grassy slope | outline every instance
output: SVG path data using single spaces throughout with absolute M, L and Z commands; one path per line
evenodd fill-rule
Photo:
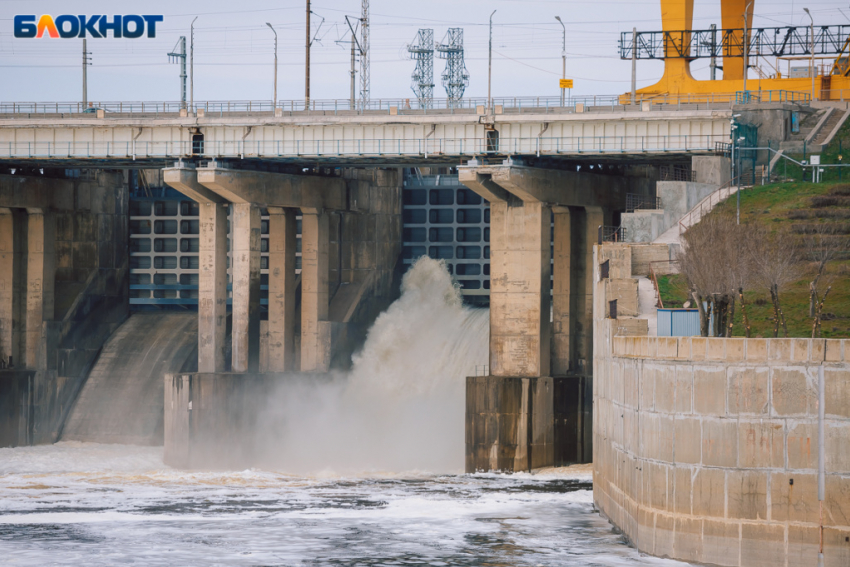
M 818 222 L 846 222 L 846 220 L 822 220 L 818 219 L 796 220 L 789 218 L 789 212 L 811 208 L 811 197 L 829 193 L 837 184 L 833 183 L 812 184 L 799 182 L 761 186 L 746 190 L 741 195 L 741 222 L 756 222 L 775 229 L 784 225 Z M 829 320 L 822 321 L 822 337 L 850 337 L 850 259 L 832 261 L 827 267 L 826 283 L 833 285 L 824 307 L 824 312 Z M 808 286 L 813 276 L 808 275 L 792 285 L 780 295 L 788 326 L 789 336 L 805 337 L 811 335 L 812 319 L 808 316 L 809 298 Z M 759 290 L 745 290 L 745 297 L 753 336 L 772 337 L 773 311 L 768 292 Z M 664 307 L 681 305 L 686 295 L 685 285 L 678 276 L 658 278 Z M 740 306 L 736 306 L 734 335 L 741 337 L 744 333 L 741 318 Z M 717 213 L 734 213 L 736 204 L 734 198 L 718 206 Z M 826 285 L 821 283 L 820 288 L 825 289 Z M 839 207 L 826 207 L 833 210 Z

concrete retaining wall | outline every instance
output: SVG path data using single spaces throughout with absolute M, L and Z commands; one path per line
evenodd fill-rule
M 850 566 L 850 340 L 799 339 L 685 338 L 615 336 L 625 320 L 605 319 L 606 286 L 597 269 L 594 326 L 594 500 L 600 511 L 619 527 L 637 549 L 654 555 L 723 566 L 817 566 L 820 520 L 817 494 L 818 434 L 818 367 L 824 366 L 826 389 L 825 413 L 826 493 L 823 518 L 825 566 Z M 605 247 L 597 248 L 597 258 L 605 257 Z

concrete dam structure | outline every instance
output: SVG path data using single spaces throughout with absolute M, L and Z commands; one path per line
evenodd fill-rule
M 823 565 L 839 567 L 850 564 L 850 462 L 847 450 L 850 434 L 850 340 L 831 339 L 659 337 L 646 335 L 646 320 L 622 315 L 621 305 L 637 306 L 637 277 L 648 272 L 644 259 L 655 247 L 666 253 L 666 245 L 607 244 L 594 246 L 594 307 L 594 501 L 599 510 L 621 529 L 632 545 L 649 554 L 692 562 L 726 566 L 818 565 L 818 550 L 823 549 Z M 617 302 L 616 314 L 611 314 L 610 302 Z
M 235 460 L 195 462 L 191 448 L 215 441 L 232 448 L 240 443 L 239 435 L 215 436 L 214 432 L 250 429 L 251 404 L 286 373 L 294 382 L 332 380 L 332 370 L 347 368 L 377 316 L 397 297 L 400 277 L 419 255 L 445 261 L 469 302 L 490 305 L 489 355 L 471 363 L 480 370 L 466 382 L 466 470 L 528 470 L 542 466 L 590 461 L 593 453 L 593 244 L 621 233 L 627 209 L 659 198 L 656 183 L 721 185 L 730 160 L 716 144 L 728 139 L 733 106 L 652 106 L 604 108 L 515 108 L 488 116 L 474 109 L 430 114 L 420 112 L 304 113 L 136 114 L 46 116 L 18 114 L 0 117 L 0 157 L 6 172 L 0 180 L 0 205 L 6 211 L 6 309 L 2 321 L 3 355 L 16 365 L 5 385 L 14 401 L 4 436 L 12 444 L 46 443 L 64 439 L 158 443 L 161 427 L 167 462 L 179 466 L 238 466 Z M 770 137 L 787 137 L 785 125 L 796 104 L 741 110 Z M 121 398 L 99 417 L 91 413 L 111 398 Z M 163 308 L 189 313 L 143 313 Z

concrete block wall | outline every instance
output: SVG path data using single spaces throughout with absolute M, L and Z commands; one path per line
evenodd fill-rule
M 618 336 L 622 321 L 606 319 L 603 308 L 607 286 L 597 278 L 597 297 L 595 302 L 594 421 L 594 501 L 602 513 L 618 526 L 639 550 L 654 555 L 723 566 L 816 566 L 819 540 L 819 503 L 817 497 L 818 436 L 817 432 L 818 368 L 824 366 L 826 389 L 826 499 L 824 503 L 824 565 L 841 567 L 850 564 L 850 366 L 850 340 Z

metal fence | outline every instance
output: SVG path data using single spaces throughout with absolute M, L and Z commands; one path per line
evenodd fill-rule
M 489 105 L 486 97 L 474 97 L 458 100 L 434 98 L 427 105 L 414 98 L 381 98 L 363 102 L 358 100 L 340 99 L 286 100 L 281 100 L 275 105 L 273 100 L 255 100 L 197 101 L 192 105 L 179 101 L 92 101 L 87 104 L 77 101 L 12 101 L 0 102 L 0 114 L 19 115 L 77 115 L 96 114 L 99 109 L 107 116 L 111 114 L 179 115 L 182 110 L 194 113 L 202 111 L 207 115 L 238 113 L 273 114 L 276 110 L 285 115 L 305 113 L 335 114 L 339 113 L 418 114 L 431 112 L 446 113 L 486 113 L 515 114 L 527 111 L 560 112 L 565 113 L 602 111 L 623 112 L 644 110 L 642 103 L 667 109 L 731 108 L 737 101 L 737 93 L 703 94 L 637 94 L 636 104 L 632 106 L 629 94 L 570 97 L 561 102 L 560 96 L 516 97 L 494 97 Z M 806 101 L 812 96 L 807 93 L 790 93 L 786 91 L 752 91 L 758 94 L 759 100 L 772 101 Z
M 695 180 L 695 172 L 688 167 L 682 166 L 661 166 L 659 172 L 661 181 L 677 181 L 690 182 Z
M 660 197 L 652 197 L 635 194 L 626 194 L 626 212 L 630 213 L 636 210 L 656 210 L 663 209 Z
M 626 238 L 626 229 L 623 227 L 606 226 L 600 225 L 598 232 L 598 243 L 601 244 L 604 242 L 624 242 Z
M 728 139 L 728 135 L 630 136 L 556 137 L 503 138 L 497 141 L 485 138 L 341 139 L 309 140 L 207 141 L 202 143 L 183 141 L 142 142 L 136 141 L 104 142 L 0 142 L 0 158 L 40 159 L 121 158 L 131 159 L 196 157 L 201 158 L 310 158 L 411 156 L 427 158 L 437 156 L 513 155 L 604 154 L 690 152 L 713 151 L 717 142 Z

